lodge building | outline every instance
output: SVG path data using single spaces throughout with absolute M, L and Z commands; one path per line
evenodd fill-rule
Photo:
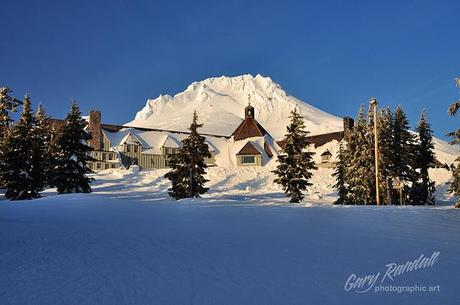
M 176 153 L 180 146 L 182 140 L 188 136 L 188 132 L 166 130 L 151 128 L 145 128 L 106 124 L 101 123 L 101 111 L 92 110 L 89 114 L 87 127 L 92 136 L 89 144 L 93 150 L 89 153 L 95 161 L 89 162 L 89 166 L 92 170 L 97 171 L 122 167 L 127 168 L 135 164 L 144 169 L 155 169 L 168 168 L 169 156 Z M 207 134 L 200 134 L 205 137 L 212 157 L 205 159 L 207 166 L 263 166 L 276 158 L 278 154 L 283 154 L 284 140 L 276 141 L 255 118 L 255 108 L 249 104 L 244 110 L 244 119 L 230 136 Z M 327 149 L 321 150 L 322 146 L 335 140 L 340 142 L 344 136 L 344 131 L 353 128 L 353 118 L 344 117 L 344 130 L 335 132 L 312 136 L 308 138 L 316 152 L 320 149 L 319 157 L 322 158 L 316 162 L 318 166 L 333 166 L 332 153 Z M 52 119 L 52 123 L 59 126 L 64 121 Z

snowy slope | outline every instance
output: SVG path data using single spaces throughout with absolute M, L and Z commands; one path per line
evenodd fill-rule
M 208 193 L 203 195 L 207 202 L 215 202 L 226 201 L 263 204 L 268 205 L 276 204 L 287 205 L 288 201 L 279 185 L 273 183 L 275 176 L 272 172 L 274 164 L 270 163 L 262 167 L 214 167 L 208 168 L 206 178 L 210 181 L 205 184 L 209 189 Z M 147 201 L 165 201 L 170 200 L 167 192 L 171 184 L 164 176 L 169 170 L 168 169 L 140 171 L 135 166 L 128 169 L 104 170 L 94 176 L 95 180 L 92 186 L 94 194 L 115 199 L 141 199 Z M 329 205 L 336 200 L 336 191 L 333 187 L 335 179 L 332 175 L 334 169 L 318 167 L 313 173 L 310 186 L 302 204 L 308 205 L 313 204 L 322 204 Z M 451 173 L 444 169 L 430 169 L 430 178 L 436 182 L 436 204 L 453 206 L 455 201 L 454 197 L 446 192 L 448 187 L 447 183 L 451 178 Z M 47 194 L 54 194 L 55 190 L 47 190 Z
M 40 305 L 61 304 L 72 305 L 157 304 L 182 305 L 187 304 L 218 305 L 250 304 L 255 305 L 308 304 L 337 305 L 341 304 L 384 305 L 392 304 L 445 305 L 458 304 L 460 233 L 458 229 L 460 214 L 452 208 L 396 207 L 359 207 L 317 206 L 306 208 L 291 206 L 260 206 L 222 201 L 209 204 L 200 200 L 172 204 L 171 200 L 164 202 L 146 202 L 137 197 L 130 200 L 116 200 L 90 194 L 55 196 L 32 201 L 16 202 L 1 202 L 0 208 L 0 305 Z M 440 290 L 433 292 L 376 292 L 358 293 L 359 289 L 345 291 L 345 284 L 352 273 L 363 277 L 381 272 L 376 286 L 440 286 Z M 392 280 L 383 278 L 389 263 L 404 264 L 421 256 L 430 257 L 434 252 L 441 252 L 436 263 L 430 267 L 403 273 Z
M 250 75 L 240 75 L 242 76 L 211 78 L 193 83 L 184 91 L 174 96 L 162 95 L 155 99 L 148 99 L 144 108 L 136 114 L 135 120 L 126 124 L 132 126 L 159 128 L 185 131 L 189 125 L 193 111 L 197 111 L 200 121 L 205 124 L 201 132 L 225 135 L 230 135 L 239 124 L 244 117 L 244 108 L 250 102 L 256 109 L 256 118 L 271 134 L 276 139 L 282 138 L 285 133 L 286 126 L 290 112 L 296 107 L 305 118 L 308 128 L 312 134 L 317 134 L 341 130 L 343 125 L 341 119 L 320 110 L 294 97 L 290 96 L 276 83 L 269 78 L 258 75 L 254 77 Z
M 202 81 L 192 83 L 186 90 L 173 96 L 162 95 L 155 99 L 148 99 L 143 109 L 137 113 L 135 119 L 125 125 L 131 126 L 157 128 L 171 130 L 187 131 L 194 109 L 198 113 L 200 122 L 205 123 L 201 132 L 222 135 L 230 135 L 240 123 L 244 116 L 244 109 L 250 101 L 255 108 L 256 118 L 267 131 L 277 140 L 283 138 L 290 113 L 295 107 L 303 115 L 307 128 L 312 135 L 343 130 L 342 118 L 331 115 L 287 94 L 282 88 L 269 77 L 245 75 L 233 77 L 227 77 L 209 78 Z M 450 164 L 455 160 L 459 150 L 458 146 L 452 146 L 440 139 L 435 139 L 436 156 L 439 161 Z M 335 155 L 337 147 L 329 145 L 328 149 Z M 321 153 L 326 149 L 323 147 L 317 152 Z M 354 116 L 354 110 L 350 113 L 344 114 Z

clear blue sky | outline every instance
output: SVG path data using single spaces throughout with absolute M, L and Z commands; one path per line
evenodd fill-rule
M 437 136 L 441 136 L 458 126 L 458 119 L 448 117 L 446 110 L 449 104 L 460 97 L 460 90 L 455 88 L 453 78 L 460 75 L 460 1 L 177 1 L 19 1 L 1 0 L 0 24 L 0 85 L 10 86 L 18 97 L 29 91 L 35 102 L 42 100 L 51 116 L 63 117 L 69 108 L 71 98 L 76 97 L 84 113 L 93 108 L 102 109 L 104 122 L 123 123 L 131 120 L 149 97 L 156 97 L 160 94 L 175 94 L 185 89 L 191 82 L 213 76 L 259 73 L 275 80 L 289 93 L 335 115 L 355 115 L 360 103 L 366 103 L 371 96 L 377 97 L 381 104 L 393 107 L 402 104 L 414 125 L 422 108 L 426 108 Z

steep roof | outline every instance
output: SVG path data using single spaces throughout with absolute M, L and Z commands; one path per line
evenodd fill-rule
M 120 145 L 127 144 L 137 144 L 143 146 L 144 143 L 135 135 L 132 133 L 130 132 L 121 140 Z
M 178 148 L 180 147 L 180 143 L 177 139 L 173 138 L 168 135 L 166 135 L 163 140 L 161 145 L 159 146 L 162 147 Z
M 256 121 L 258 120 L 248 117 L 243 120 L 243 121 L 235 130 L 232 134 L 231 136 L 233 136 L 235 141 L 242 140 L 253 137 L 263 136 L 269 133 Z
M 253 145 L 251 141 L 248 141 L 243 147 L 237 154 L 238 155 L 261 155 L 261 152 Z
M 307 141 L 311 144 L 313 144 L 315 148 L 319 147 L 325 144 L 334 140 L 341 141 L 344 137 L 344 133 L 343 131 L 339 131 L 337 132 L 333 132 L 324 134 L 309 136 L 307 137 Z M 286 139 L 281 139 L 283 140 L 277 141 L 278 146 L 279 145 L 283 150 L 286 143 Z
M 264 149 L 268 157 L 271 158 L 273 157 L 273 154 L 268 143 L 265 140 L 264 142 Z
M 332 154 L 327 148 L 326 151 L 325 151 L 320 155 L 323 156 L 328 156 L 326 155 L 331 156 L 332 156 Z

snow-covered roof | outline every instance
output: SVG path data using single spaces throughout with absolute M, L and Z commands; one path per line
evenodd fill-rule
M 168 135 L 165 135 L 161 145 L 160 147 L 178 148 L 181 146 L 179 141 L 175 138 L 172 137 Z
M 104 134 L 110 142 L 110 143 L 113 148 L 117 148 L 125 143 L 132 144 L 127 141 L 138 141 L 143 148 L 143 153 L 148 154 L 161 154 L 161 148 L 166 147 L 179 148 L 182 140 L 186 138 L 189 134 L 166 131 L 149 130 L 134 128 L 123 128 L 116 132 L 112 132 L 103 129 Z M 226 149 L 227 139 L 219 137 L 205 136 L 208 145 L 210 150 L 218 153 Z
M 128 144 L 132 144 L 143 145 L 142 141 L 135 135 L 133 135 L 130 131 L 121 141 L 119 145 Z

